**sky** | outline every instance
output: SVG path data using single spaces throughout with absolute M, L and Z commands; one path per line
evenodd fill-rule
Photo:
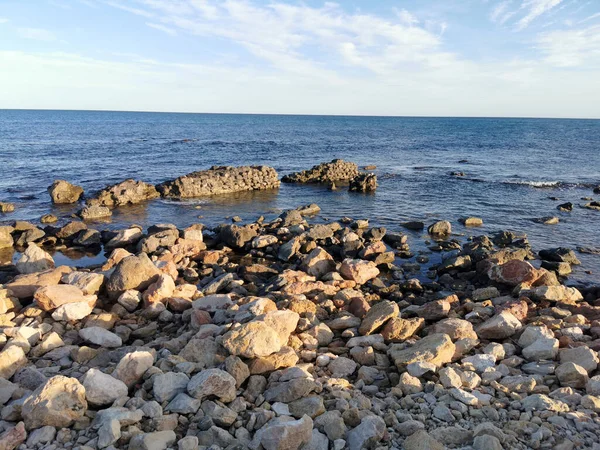
M 0 109 L 74 109 L 193 112 L 426 116 L 551 117 L 600 118 L 600 0 L 347 0 L 334 2 L 309 0 L 0 0 Z

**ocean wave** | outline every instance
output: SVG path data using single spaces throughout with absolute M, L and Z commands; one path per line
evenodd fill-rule
M 541 181 L 519 180 L 507 180 L 502 183 L 505 184 L 509 184 L 529 186 L 536 188 L 553 188 L 560 187 L 564 185 L 564 183 L 557 181 Z

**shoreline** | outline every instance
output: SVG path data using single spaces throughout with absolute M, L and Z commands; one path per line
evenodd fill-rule
M 573 288 L 564 285 L 578 256 L 568 249 L 530 249 L 527 240 L 506 231 L 486 237 L 471 227 L 473 239 L 456 242 L 449 222 L 425 223 L 431 255 L 416 253 L 416 263 L 401 261 L 410 251 L 407 234 L 389 231 L 357 218 L 314 224 L 316 207 L 287 211 L 275 220 L 225 224 L 210 230 L 199 224 L 180 229 L 168 224 L 99 232 L 72 221 L 54 231 L 55 244 L 73 248 L 88 242 L 110 250 L 108 260 L 96 269 L 57 267 L 43 248 L 31 243 L 0 289 L 0 380 L 9 396 L 4 401 L 0 443 L 8 439 L 25 440 L 22 419 L 32 441 L 62 439 L 83 450 L 98 448 L 205 448 L 215 444 L 222 448 L 362 448 L 370 444 L 389 449 L 471 445 L 475 448 L 537 448 L 541 445 L 592 448 L 600 433 L 600 376 L 597 371 L 600 342 L 600 286 Z M 69 399 L 55 415 L 43 405 L 56 396 Z M 15 242 L 34 229 L 22 223 L 10 233 Z M 531 258 L 542 259 L 544 268 L 533 267 Z M 414 278 L 420 270 L 429 281 Z M 16 270 L 26 273 L 13 279 Z

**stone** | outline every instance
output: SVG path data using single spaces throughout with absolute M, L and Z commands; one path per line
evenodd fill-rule
M 540 277 L 539 271 L 528 262 L 514 259 L 501 264 L 492 266 L 488 273 L 488 277 L 493 281 L 511 286 L 516 286 L 520 284 L 531 285 Z
M 126 397 L 128 393 L 128 388 L 123 382 L 95 368 L 90 368 L 85 374 L 82 379 L 82 383 L 85 390 L 86 399 L 90 405 L 99 406 L 110 405 L 116 400 L 122 397 Z
M 355 163 L 349 162 L 339 159 L 335 159 L 330 162 L 318 164 L 307 170 L 290 174 L 283 177 L 281 182 L 288 183 L 329 183 L 337 181 L 348 181 L 353 179 L 359 175 L 358 167 Z
M 432 331 L 434 333 L 441 333 L 449 335 L 452 340 L 455 341 L 462 339 L 478 339 L 478 334 L 474 331 L 472 323 L 466 320 L 455 318 L 447 318 L 449 319 L 444 319 L 434 324 Z
M 579 290 L 573 287 L 569 287 L 562 285 L 558 286 L 539 286 L 532 290 L 532 295 L 535 300 L 557 302 L 574 303 L 583 300 L 583 296 Z
M 173 278 L 167 274 L 161 274 L 156 281 L 149 286 L 143 295 L 143 299 L 147 307 L 148 306 L 157 303 L 164 303 L 169 298 L 173 296 L 176 287 Z
M 224 335 L 222 345 L 233 355 L 248 358 L 253 358 L 267 356 L 273 353 L 280 351 L 282 346 L 278 333 L 272 328 L 262 321 L 253 321 L 242 325 L 230 331 Z
M 278 369 L 295 366 L 299 359 L 299 358 L 293 348 L 289 347 L 282 347 L 280 351 L 264 357 L 255 358 L 251 361 L 249 366 L 250 374 L 255 375 L 274 371 Z
M 14 241 L 12 234 L 13 228 L 8 226 L 0 226 L 0 249 L 9 248 L 13 247 Z
M 298 419 L 306 415 L 313 419 L 318 416 L 322 414 L 326 411 L 322 397 L 318 396 L 311 396 L 299 399 L 290 403 L 289 405 L 289 411 L 291 415 Z
M 102 449 L 110 446 L 116 443 L 121 437 L 121 426 L 119 420 L 113 419 L 102 424 L 98 430 L 98 447 Z
M 276 311 L 270 311 L 263 316 L 260 316 L 257 320 L 262 319 L 266 325 L 276 331 L 281 345 L 282 346 L 287 344 L 291 333 L 296 329 L 300 317 L 298 313 L 287 310 Z
M 87 409 L 87 405 L 85 389 L 77 379 L 58 375 L 51 378 L 33 392 L 25 401 L 22 408 L 22 415 L 27 429 L 35 429 L 44 426 L 51 426 L 60 428 L 68 427 L 75 421 L 83 417 Z
M 178 441 L 178 450 L 198 450 L 198 438 L 195 436 L 186 436 Z
M 503 450 L 504 448 L 498 438 L 494 436 L 487 435 L 476 436 L 473 442 L 473 450 Z
M 475 227 L 482 226 L 484 221 L 480 218 L 476 217 L 466 217 L 461 219 L 460 220 L 460 221 L 464 226 L 469 227 Z
M 380 417 L 372 415 L 368 415 L 362 419 L 360 424 L 353 429 L 349 431 L 346 438 L 347 446 L 348 450 L 360 450 L 366 448 L 373 448 L 387 435 L 386 425 L 383 419 Z
M 357 363 L 350 359 L 340 356 L 329 363 L 328 367 L 331 373 L 331 377 L 336 377 L 345 378 L 353 374 L 357 367 Z
M 0 353 L 0 377 L 9 380 L 15 373 L 19 369 L 27 365 L 28 361 L 24 351 L 20 346 L 12 345 L 4 348 Z
M 140 350 L 125 354 L 117 365 L 113 373 L 115 378 L 124 382 L 127 387 L 131 388 L 140 381 L 148 369 L 154 365 L 154 356 L 150 351 Z
M 93 205 L 97 205 L 107 207 L 116 207 L 131 204 L 137 204 L 141 202 L 159 197 L 159 193 L 153 185 L 140 181 L 129 179 L 114 185 L 109 186 L 99 192 L 95 198 L 88 200 L 88 204 Z
M 451 361 L 456 349 L 456 347 L 447 334 L 432 334 L 418 341 L 414 344 L 405 348 L 400 344 L 393 344 L 387 352 L 399 369 L 403 369 L 409 364 L 415 362 L 428 362 L 440 367 Z
M 354 259 L 345 259 L 342 263 L 339 272 L 345 278 L 356 282 L 356 283 L 361 285 L 378 276 L 380 272 L 374 262 Z
M 30 432 L 26 443 L 28 447 L 34 447 L 40 444 L 46 444 L 50 443 L 55 439 L 56 433 L 56 429 L 51 426 L 45 426 Z
M 24 424 L 23 422 L 19 422 L 16 426 L 9 429 L 0 435 L 0 450 L 12 450 L 17 448 L 24 442 L 27 437 L 27 435 Z
M 0 202 L 0 213 L 6 213 L 13 212 L 15 209 L 15 205 L 12 203 L 4 202 Z
M 407 438 L 404 442 L 404 450 L 444 450 L 444 445 L 439 442 L 432 437 L 424 430 L 418 430 Z
M 86 206 L 79 211 L 78 214 L 83 220 L 90 221 L 98 220 L 107 218 L 112 216 L 112 211 L 108 207 L 97 205 L 90 205 Z
M 424 327 L 426 321 L 422 318 L 415 318 L 407 319 L 396 317 L 389 320 L 382 329 L 381 334 L 386 342 L 401 342 L 414 336 L 418 331 Z
M 489 340 L 501 340 L 512 336 L 522 328 L 522 324 L 511 312 L 504 311 L 489 319 L 479 326 L 476 330 L 478 337 Z
M 551 360 L 555 358 L 558 353 L 559 345 L 558 339 L 552 338 L 541 338 L 522 350 L 522 353 L 525 358 L 530 361 L 537 361 L 545 359 Z
M 184 373 L 168 372 L 167 373 L 156 375 L 153 380 L 153 394 L 155 399 L 160 403 L 171 401 L 175 396 L 186 391 L 190 379 Z
M 93 295 L 98 294 L 103 285 L 106 277 L 100 273 L 75 271 L 64 275 L 63 275 L 60 282 L 78 287 L 84 295 Z
M 17 270 L 21 274 L 30 274 L 44 271 L 55 268 L 55 264 L 52 256 L 33 243 L 29 243 L 27 248 L 15 265 Z
M 85 297 L 81 289 L 76 286 L 65 284 L 61 285 L 52 285 L 41 287 L 35 291 L 34 298 L 38 307 L 45 311 L 51 311 L 65 304 L 85 302 L 89 301 L 89 299 Z
M 567 404 L 559 400 L 555 400 L 543 394 L 534 394 L 528 396 L 521 402 L 522 408 L 526 411 L 543 411 L 566 412 L 570 409 Z
M 370 192 L 374 192 L 377 188 L 377 176 L 372 173 L 361 173 L 351 180 L 350 181 L 348 190 L 352 192 L 364 192 L 362 193 Z
M 322 277 L 326 274 L 335 270 L 336 264 L 332 257 L 325 250 L 320 247 L 314 249 L 303 259 L 302 268 L 308 274 L 317 278 L 318 279 Z
M 560 349 L 559 357 L 560 363 L 572 362 L 585 369 L 589 373 L 590 373 L 597 369 L 600 360 L 598 356 L 598 352 L 588 347 L 582 346 L 580 347 Z
M 572 362 L 564 362 L 555 369 L 555 374 L 562 386 L 570 387 L 576 389 L 584 389 L 589 379 L 587 370 L 584 368 Z
M 83 195 L 84 191 L 80 186 L 74 185 L 64 180 L 56 180 L 52 185 L 48 187 L 48 191 L 52 200 L 53 204 L 70 204 L 78 202 Z
M 266 450 L 300 450 L 312 440 L 313 422 L 311 418 L 305 415 L 301 419 L 293 420 L 291 418 L 281 417 L 273 419 L 256 432 L 251 448 L 262 448 Z
M 163 431 L 158 431 L 147 433 L 136 434 L 130 441 L 128 449 L 131 450 L 165 450 L 171 447 L 177 440 L 175 432 L 171 430 L 167 430 Z
M 220 166 L 214 166 L 207 170 L 194 172 L 170 181 L 161 184 L 156 187 L 164 198 L 188 198 L 205 197 L 242 191 L 253 191 L 279 188 L 280 183 L 276 170 L 268 166 L 242 166 L 238 167 Z
M 110 298 L 116 300 L 124 291 L 132 289 L 143 291 L 156 281 L 160 275 L 160 271 L 152 262 L 144 252 L 136 256 L 129 256 L 122 259 L 117 265 L 106 284 L 106 289 Z
M 385 300 L 377 303 L 371 307 L 362 321 L 358 332 L 363 335 L 369 335 L 376 331 L 381 327 L 389 320 L 393 318 L 398 317 L 400 313 L 398 305 L 394 302 Z
M 450 222 L 446 221 L 438 221 L 428 227 L 428 233 L 433 236 L 446 236 L 451 234 L 452 228 Z
M 527 347 L 532 344 L 539 339 L 550 339 L 554 338 L 554 333 L 545 326 L 536 326 L 528 325 L 523 331 L 520 336 L 518 341 L 518 345 L 523 348 Z
M 142 294 L 136 290 L 131 289 L 125 291 L 118 297 L 117 302 L 122 306 L 129 312 L 133 312 L 138 306 L 142 300 Z
M 56 321 L 67 321 L 74 322 L 83 319 L 91 314 L 96 304 L 97 297 L 93 295 L 91 296 L 86 296 L 86 300 L 78 302 L 64 304 L 58 307 L 52 314 L 52 318 Z
M 228 403 L 234 400 L 236 396 L 236 380 L 228 373 L 219 369 L 206 369 L 191 378 L 187 386 L 187 392 L 193 397 L 201 400 L 208 397 L 215 396 L 224 403 Z
M 103 328 L 96 326 L 91 327 L 83 328 L 79 330 L 79 336 L 85 341 L 103 347 L 114 348 L 119 347 L 123 344 L 121 338 L 117 335 Z

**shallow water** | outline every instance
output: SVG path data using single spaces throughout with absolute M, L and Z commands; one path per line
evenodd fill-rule
M 375 194 L 349 193 L 343 188 L 333 192 L 322 186 L 283 185 L 279 190 L 237 194 L 182 202 L 159 200 L 115 211 L 110 228 L 136 223 L 144 226 L 166 221 L 182 226 L 201 221 L 211 227 L 236 214 L 249 221 L 263 215 L 270 219 L 284 209 L 314 202 L 322 207 L 322 218 L 338 219 L 343 216 L 371 219 L 371 223 L 402 231 L 401 221 L 450 219 L 456 232 L 471 235 L 507 229 L 527 234 L 535 250 L 562 245 L 600 247 L 600 212 L 581 208 L 583 196 L 598 199 L 591 187 L 600 184 L 600 120 L 341 117 L 48 111 L 0 111 L 0 200 L 15 202 L 18 211 L 0 217 L 0 221 L 19 219 L 36 220 L 50 211 L 66 220 L 78 207 L 52 207 L 46 189 L 56 178 L 82 185 L 88 193 L 130 177 L 156 183 L 215 165 L 269 164 L 282 175 L 338 157 L 363 165 L 375 164 L 380 186 Z M 583 264 L 571 278 L 600 283 L 600 256 L 579 254 Z M 484 228 L 466 229 L 457 222 L 465 214 L 484 218 Z M 532 219 L 552 215 L 560 217 L 559 225 L 536 224 Z M 572 213 L 557 212 L 555 205 L 568 201 L 576 204 Z M 411 233 L 409 243 L 416 249 L 424 248 L 420 233 Z M 464 178 L 450 175 L 453 171 L 465 172 Z

